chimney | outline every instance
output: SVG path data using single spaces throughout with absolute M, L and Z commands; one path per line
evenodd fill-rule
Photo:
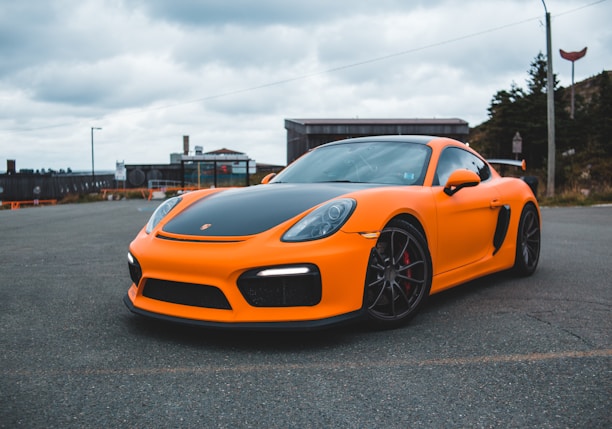
M 16 161 L 7 159 L 7 174 L 15 174 L 16 172 Z
M 189 156 L 189 137 L 188 135 L 184 135 L 183 138 L 183 154 L 187 156 L 188 154 Z

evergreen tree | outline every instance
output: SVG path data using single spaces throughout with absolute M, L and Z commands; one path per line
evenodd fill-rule
M 521 121 L 520 101 L 525 97 L 524 91 L 513 82 L 510 91 L 501 90 L 496 93 L 491 101 L 491 105 L 488 110 L 490 118 L 485 127 L 486 137 L 485 141 L 480 141 L 474 142 L 479 146 L 479 150 L 487 156 L 493 158 L 509 158 L 512 156 L 511 149 L 511 140 L 514 134 L 507 131 L 516 128 Z
M 589 90 L 582 96 L 576 93 L 575 119 L 570 118 L 569 104 L 569 89 L 558 88 L 559 82 L 554 74 L 555 106 L 556 184 L 561 188 L 585 188 L 592 189 L 609 186 L 612 179 L 612 85 L 610 72 L 604 72 L 596 78 L 597 89 L 591 98 Z M 547 64 L 545 56 L 540 52 L 531 63 L 528 71 L 527 90 L 523 90 L 513 82 L 509 90 L 500 90 L 493 97 L 488 111 L 489 119 L 471 132 L 470 143 L 485 156 L 491 158 L 513 158 L 511 141 L 517 130 L 523 139 L 523 149 L 522 158 L 526 159 L 529 173 L 538 175 L 542 179 L 546 177 L 546 171 L 548 150 L 547 85 Z
M 528 90 L 529 90 L 528 94 L 531 95 L 546 94 L 547 86 L 547 61 L 541 51 L 531 63 L 528 72 L 530 78 L 527 81 Z
M 599 124 L 595 129 L 594 137 L 603 152 L 607 156 L 612 156 L 612 83 L 610 80 L 610 74 L 606 72 L 602 72 L 597 78 L 598 92 L 594 99 L 594 116 Z
M 546 57 L 540 51 L 531 63 L 528 72 L 529 78 L 527 81 L 528 91 L 524 105 L 524 115 L 523 119 L 524 135 L 523 152 L 528 164 L 535 168 L 543 168 L 547 165 L 548 145 L 548 111 L 547 88 L 547 76 L 548 70 Z M 561 112 L 559 101 L 559 97 L 555 97 L 555 128 L 557 129 L 559 122 L 557 118 Z M 553 74 L 553 91 L 557 89 L 559 83 L 555 74 Z M 559 136 L 556 132 L 555 139 L 557 148 L 559 148 Z

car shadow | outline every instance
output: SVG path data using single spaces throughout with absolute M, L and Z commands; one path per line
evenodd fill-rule
M 163 343 L 173 343 L 187 346 L 226 349 L 276 350 L 295 351 L 307 348 L 312 349 L 334 347 L 344 343 L 351 343 L 356 336 L 365 334 L 371 330 L 361 322 L 357 321 L 349 324 L 316 330 L 303 330 L 291 331 L 267 330 L 216 329 L 163 321 L 132 314 L 127 314 L 124 319 L 124 323 L 130 333 L 135 336 Z
M 421 310 L 421 314 L 434 313 L 444 311 L 448 307 L 454 307 L 461 306 L 462 302 L 473 298 L 483 293 L 504 287 L 511 282 L 515 281 L 517 277 L 508 271 L 506 272 L 500 272 L 476 279 L 438 293 L 429 297 L 426 306 Z
M 516 278 L 509 273 L 502 272 L 471 281 L 429 297 L 427 303 L 416 317 L 407 324 L 391 329 L 384 329 L 373 327 L 364 320 L 359 320 L 343 325 L 316 330 L 279 331 L 261 330 L 216 329 L 163 321 L 132 314 L 126 314 L 123 319 L 123 323 L 128 332 L 141 340 L 200 348 L 230 350 L 297 351 L 340 347 L 367 340 L 370 335 L 399 335 L 404 330 L 417 329 L 414 327 L 426 323 L 434 323 L 438 315 L 461 306 L 464 301 L 472 299 L 485 291 L 501 287 Z

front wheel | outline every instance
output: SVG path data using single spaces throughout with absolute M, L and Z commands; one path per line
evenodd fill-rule
M 541 239 L 539 216 L 536 207 L 530 203 L 523 208 L 519 222 L 517 238 L 516 251 L 514 270 L 519 276 L 530 276 L 536 269 L 538 264 L 540 251 Z
M 432 276 L 432 266 L 430 254 L 426 241 L 418 230 L 408 222 L 397 219 L 391 221 L 382 231 L 375 246 L 372 250 L 367 269 L 364 297 L 364 305 L 369 319 L 379 326 L 384 327 L 394 327 L 406 322 L 412 318 L 422 306 L 430 291 Z

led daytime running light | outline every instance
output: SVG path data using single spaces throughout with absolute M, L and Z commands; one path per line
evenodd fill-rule
M 310 268 L 306 267 L 287 267 L 285 268 L 276 268 L 266 269 L 259 272 L 257 274 L 258 277 L 269 277 L 278 276 L 295 275 L 306 274 L 310 272 Z

